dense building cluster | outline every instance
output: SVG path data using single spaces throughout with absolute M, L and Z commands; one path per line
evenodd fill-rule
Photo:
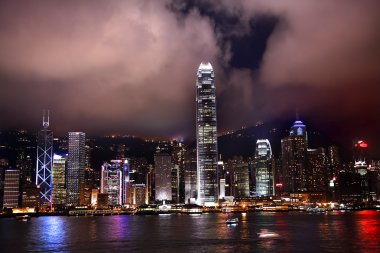
M 210 63 L 201 63 L 197 72 L 196 87 L 196 143 L 186 145 L 181 141 L 144 141 L 141 150 L 134 152 L 131 144 L 121 141 L 104 143 L 91 139 L 87 139 L 84 132 L 69 132 L 65 138 L 54 138 L 53 133 L 49 128 L 49 114 L 43 116 L 43 128 L 36 137 L 23 130 L 13 132 L 11 136 L 16 142 L 10 142 L 6 134 L 2 134 L 0 165 L 0 204 L 3 209 L 26 208 L 37 208 L 41 211 L 60 211 L 82 207 L 96 209 L 132 208 L 152 204 L 190 204 L 195 204 L 210 207 L 220 206 L 226 202 L 275 199 L 295 203 L 303 201 L 314 202 L 366 203 L 377 201 L 380 197 L 380 161 L 370 160 L 367 154 L 368 144 L 361 140 L 353 141 L 352 160 L 345 163 L 341 162 L 338 146 L 310 148 L 307 127 L 301 120 L 297 119 L 279 143 L 270 143 L 269 139 L 259 138 L 249 145 L 252 151 L 250 156 L 238 156 L 223 160 L 223 153 L 218 147 L 216 108 L 216 97 L 213 68 Z M 281 152 L 277 156 L 271 151 L 274 145 L 281 145 Z M 107 158 L 96 164 L 94 160 L 101 156 Z M 119 140 L 112 135 L 109 140 Z

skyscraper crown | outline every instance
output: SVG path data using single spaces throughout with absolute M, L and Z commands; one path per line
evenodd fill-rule
M 201 64 L 199 66 L 198 70 L 206 70 L 213 71 L 213 68 L 210 62 L 201 62 Z

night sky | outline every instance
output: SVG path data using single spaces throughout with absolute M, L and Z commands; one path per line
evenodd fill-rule
M 195 73 L 201 61 L 210 61 L 214 67 L 216 77 L 218 125 L 220 131 L 254 125 L 258 121 L 293 120 L 297 107 L 302 120 L 330 136 L 350 142 L 354 138 L 365 138 L 374 149 L 380 150 L 380 1 L 354 0 L 341 1 L 299 0 L 265 1 L 246 0 L 198 1 L 143 1 L 139 0 L 117 1 L 2 1 L 0 5 L 0 129 L 13 128 L 28 128 L 34 130 L 40 128 L 42 109 L 51 109 L 51 127 L 58 135 L 70 131 L 84 131 L 90 135 L 98 135 L 114 133 L 171 138 L 193 138 L 195 134 Z

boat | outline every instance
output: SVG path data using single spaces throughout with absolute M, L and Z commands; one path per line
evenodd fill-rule
M 323 213 L 327 211 L 327 209 L 325 208 L 316 207 L 312 208 L 307 208 L 306 211 L 310 213 L 310 212 L 313 213 Z
M 279 234 L 275 232 L 270 231 L 266 229 L 261 229 L 261 231 L 259 234 L 258 232 L 259 238 L 278 238 L 279 236 Z
M 30 219 L 32 217 L 28 215 L 24 215 L 22 216 L 18 216 L 14 217 L 18 220 L 22 220 L 25 221 Z
M 235 224 L 239 223 L 239 219 L 237 218 L 231 218 L 226 220 L 226 224 Z

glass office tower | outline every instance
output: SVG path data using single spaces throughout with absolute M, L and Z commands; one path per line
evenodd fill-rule
M 40 191 L 40 197 L 43 203 L 50 206 L 52 205 L 52 190 L 53 186 L 52 175 L 53 148 L 53 132 L 48 129 L 49 125 L 49 112 L 47 113 L 47 117 L 45 117 L 45 111 L 43 117 L 43 129 L 38 133 L 37 142 L 37 151 L 36 174 L 36 184 Z
M 68 145 L 68 152 L 67 175 L 67 204 L 70 205 L 76 206 L 80 204 L 80 185 L 84 182 L 85 160 L 85 133 L 81 132 L 69 132 Z
M 196 107 L 196 128 L 197 150 L 197 203 L 201 205 L 212 205 L 216 203 L 218 199 L 217 168 L 218 157 L 217 144 L 217 130 L 216 107 L 216 96 L 214 80 L 214 72 L 212 66 L 209 62 L 205 63 L 202 62 L 198 69 L 196 86 L 197 84 Z
M 254 162 L 255 167 L 256 187 L 256 196 L 267 196 L 274 195 L 273 188 L 274 190 L 273 183 L 273 177 L 272 162 L 271 164 L 272 158 L 272 152 L 269 140 L 265 139 L 259 139 L 256 143 L 255 157 Z

